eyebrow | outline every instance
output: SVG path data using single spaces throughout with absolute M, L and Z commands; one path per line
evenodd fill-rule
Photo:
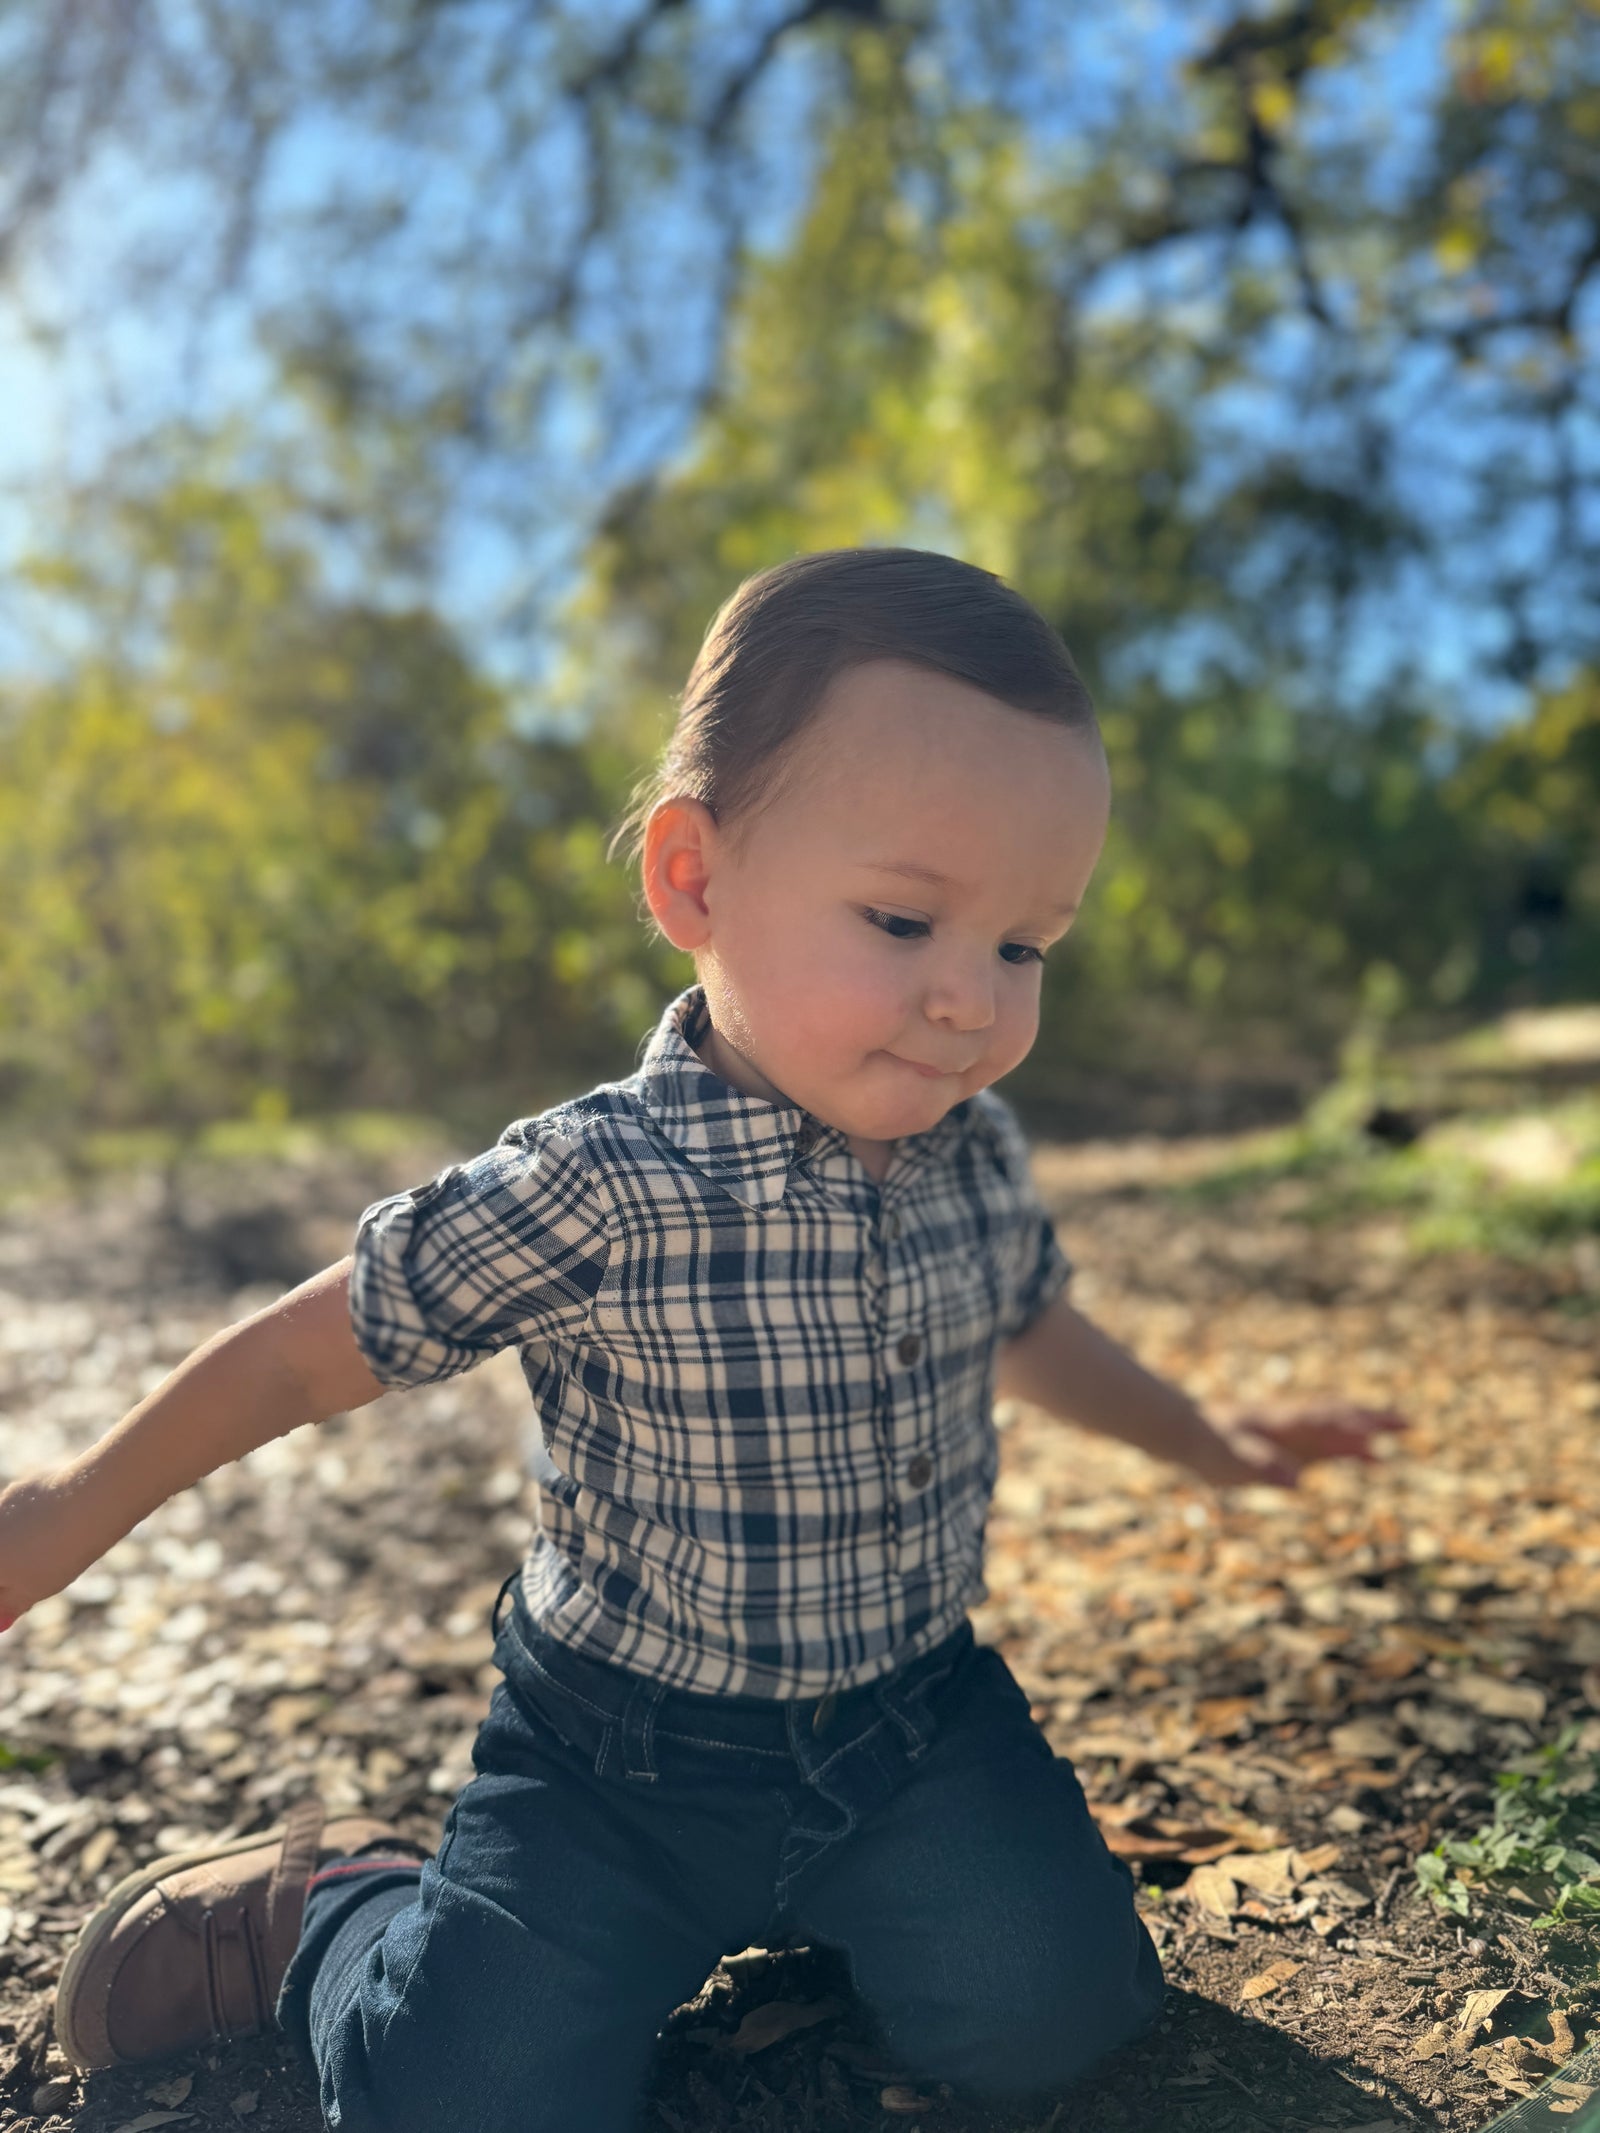
M 870 860 L 862 863 L 871 870 L 890 874 L 938 888 L 961 888 L 965 886 L 939 871 L 913 862 L 890 860 Z M 1053 916 L 1071 916 L 1078 908 L 1076 903 L 1067 902 L 1046 907 Z
M 911 862 L 871 860 L 864 863 L 872 870 L 891 873 L 939 887 L 958 886 L 950 878 L 938 871 Z

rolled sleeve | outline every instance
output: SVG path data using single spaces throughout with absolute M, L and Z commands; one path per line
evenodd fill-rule
M 1049 1216 L 1041 1210 L 1029 1269 L 1014 1294 L 1009 1308 L 1001 1321 L 1000 1338 L 1009 1340 L 1019 1337 L 1064 1293 L 1070 1282 L 1073 1270 L 1072 1265 L 1061 1248 Z
M 1016 1209 L 1016 1243 L 996 1334 L 1002 1341 L 1019 1337 L 1066 1291 L 1074 1267 L 1060 1245 L 1053 1222 L 1034 1184 L 1027 1138 L 1013 1110 L 992 1090 L 984 1091 L 985 1108 L 994 1125 L 1004 1167 L 1011 1185 Z
M 463 1164 L 450 1165 L 426 1185 L 369 1205 L 358 1221 L 349 1285 L 352 1332 L 365 1361 L 380 1382 L 395 1388 L 433 1384 L 467 1371 L 507 1346 L 576 1335 L 582 1330 L 607 1269 L 609 1249 L 603 1190 L 573 1142 L 542 1118 L 513 1122 L 494 1148 Z

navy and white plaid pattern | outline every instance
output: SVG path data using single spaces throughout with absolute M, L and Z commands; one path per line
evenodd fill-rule
M 958 1104 L 930 1131 L 900 1141 L 879 1187 L 833 1129 L 800 1109 L 745 1095 L 703 1065 L 689 1041 L 704 1026 L 704 992 L 693 985 L 667 1007 L 633 1076 L 509 1125 L 491 1150 L 364 1210 L 354 1246 L 349 1298 L 355 1339 L 374 1374 L 389 1387 L 435 1384 L 517 1343 L 543 1440 L 534 1462 L 545 1497 L 521 1580 L 531 1615 L 562 1642 L 678 1689 L 799 1699 L 863 1684 L 941 1642 L 984 1595 L 981 1541 L 998 1459 L 991 1415 L 996 1344 L 1026 1327 L 1063 1290 L 1071 1271 L 1030 1178 L 1026 1143 L 1013 1111 L 990 1089 Z

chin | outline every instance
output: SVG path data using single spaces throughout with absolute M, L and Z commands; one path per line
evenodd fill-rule
M 859 1138 L 889 1141 L 929 1131 L 938 1124 L 959 1099 L 952 1082 L 952 1093 L 929 1097 L 920 1105 L 903 1104 L 885 1108 L 874 1120 L 851 1129 Z

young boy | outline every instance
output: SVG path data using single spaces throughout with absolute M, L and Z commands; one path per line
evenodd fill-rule
M 991 1090 L 1035 1041 L 1041 965 L 1081 906 L 1104 837 L 1110 793 L 1092 707 L 1061 641 L 1028 604 L 988 574 L 936 554 L 849 550 L 802 557 L 745 583 L 716 618 L 691 675 L 671 744 L 628 819 L 654 924 L 694 960 L 697 982 L 668 1006 L 634 1076 L 509 1126 L 491 1151 L 364 1211 L 351 1256 L 204 1346 L 85 1455 L 0 1492 L 0 1611 L 58 1591 L 165 1497 L 263 1441 L 404 1387 L 439 1382 L 515 1342 L 541 1423 L 543 1514 L 495 1641 L 498 1684 L 435 1857 L 361 1817 L 326 1825 L 313 1795 L 274 1830 L 154 1863 L 111 1891 L 71 1950 L 57 1996 L 58 2038 L 83 2069 L 148 2059 L 281 2021 L 317 2076 L 326 2121 L 351 2133 L 624 2133 L 635 2121 L 659 2025 L 729 1950 L 804 1936 L 840 1947 L 906 2073 L 997 2099 L 1063 2086 L 1154 2019 L 1162 1978 L 1125 1869 L 1100 1841 L 1069 1763 L 1054 1756 L 1001 1656 L 973 1643 L 998 1391 L 1140 1446 L 1213 1482 L 1292 1481 L 1310 1458 L 1371 1453 L 1392 1418 L 1357 1409 L 1220 1427 L 1079 1316 L 1013 1113 Z

